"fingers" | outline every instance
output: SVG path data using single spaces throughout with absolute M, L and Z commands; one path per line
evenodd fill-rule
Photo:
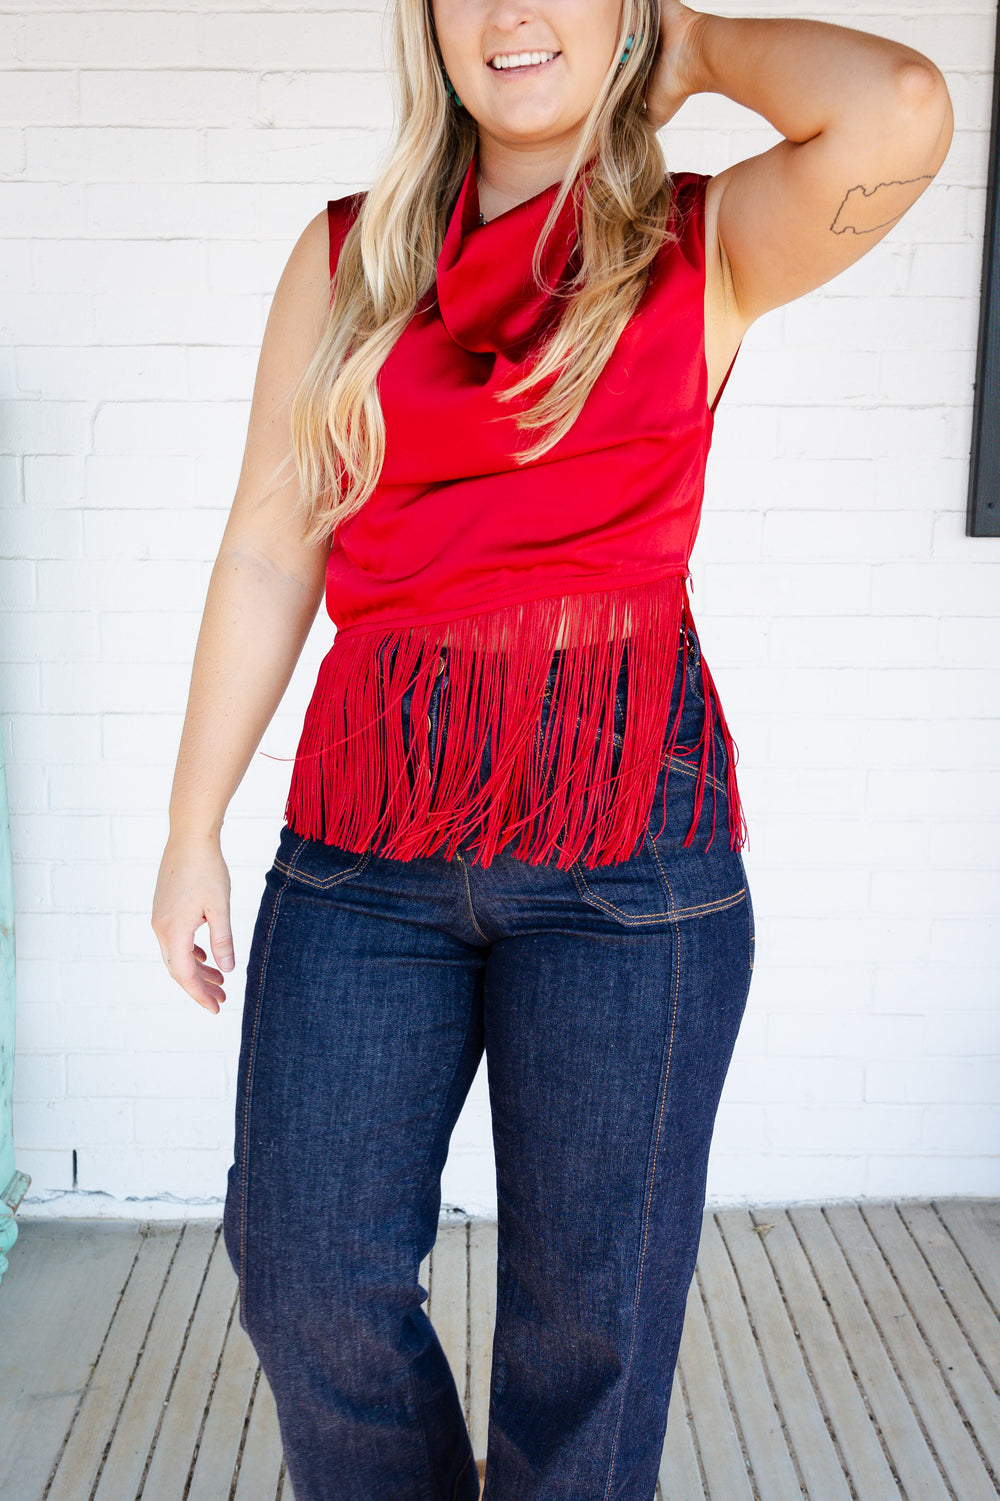
M 192 950 L 198 961 L 197 970 L 200 977 L 210 979 L 218 986 L 223 985 L 224 977 L 219 969 L 212 968 L 204 962 L 207 958 L 206 951 L 198 945 L 194 945 Z
M 165 964 L 171 976 L 189 996 L 205 1009 L 217 1015 L 226 997 L 222 985 L 223 977 L 220 972 L 204 964 L 205 952 L 195 944 L 189 950 L 171 949 L 161 944 Z
M 165 849 L 154 895 L 151 923 L 169 974 L 199 1005 L 216 1014 L 225 1000 L 223 971 L 232 971 L 235 961 L 229 907 L 229 875 L 216 842 L 172 837 Z M 210 944 L 217 967 L 208 963 L 205 949 L 194 943 L 196 933 L 208 923 Z
M 232 970 L 235 962 L 232 932 L 228 912 L 208 912 L 210 945 L 216 962 L 222 970 Z
M 193 963 L 191 981 L 189 992 L 196 999 L 208 1000 L 212 1003 L 209 1008 L 215 1013 L 227 998 L 223 987 L 224 977 L 220 971 L 205 963 L 205 951 L 195 944 L 192 949 Z

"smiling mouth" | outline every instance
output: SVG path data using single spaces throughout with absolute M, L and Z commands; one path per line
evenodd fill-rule
M 507 73 L 522 74 L 539 71 L 548 66 L 560 56 L 560 52 L 527 51 L 513 54 L 499 54 L 486 65 L 494 73 Z

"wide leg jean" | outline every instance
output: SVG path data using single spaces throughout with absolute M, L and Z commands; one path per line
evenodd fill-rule
M 235 1142 L 224 1215 L 225 1243 L 239 1279 L 239 1312 L 275 1396 L 287 1468 L 297 1501 L 477 1501 L 478 1479 L 454 1378 L 426 1313 L 418 1268 L 435 1241 L 449 1138 L 485 1051 L 491 1109 L 498 1207 L 497 1309 L 489 1413 L 486 1501 L 653 1501 L 683 1320 L 701 1232 L 709 1151 L 718 1103 L 746 1004 L 753 963 L 753 913 L 742 859 L 726 838 L 725 744 L 716 736 L 716 837 L 706 854 L 713 799 L 706 793 L 698 839 L 687 849 L 701 718 L 699 644 L 692 630 L 680 638 L 675 692 L 684 692 L 684 723 L 668 771 L 663 765 L 647 831 L 629 860 L 604 868 L 533 866 L 502 852 L 484 869 L 467 852 L 399 861 L 301 838 L 284 826 L 262 898 L 250 953 L 238 1072 Z

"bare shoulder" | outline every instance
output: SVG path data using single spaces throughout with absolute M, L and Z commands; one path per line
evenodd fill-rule
M 290 253 L 274 294 L 274 302 L 278 307 L 278 312 L 304 324 L 304 332 L 311 332 L 314 344 L 325 325 L 329 302 L 330 289 L 328 212 L 325 205 L 302 230 Z
M 289 254 L 273 295 L 266 322 L 258 366 L 254 406 L 260 398 L 270 407 L 294 386 L 309 364 L 326 328 L 329 312 L 330 287 L 327 216 L 325 208 L 304 227 Z
M 287 403 L 289 395 L 310 363 L 324 333 L 328 319 L 330 298 L 327 217 L 325 208 L 303 228 L 286 261 L 270 303 L 258 364 L 251 418 L 251 429 Z
M 305 226 L 288 256 L 270 304 L 257 366 L 243 458 L 227 531 L 227 540 L 271 561 L 277 568 L 314 589 L 319 587 L 328 544 L 305 544 L 297 518 L 299 487 L 293 456 L 290 417 L 291 400 L 323 337 L 329 315 L 329 273 L 327 212 L 325 207 Z M 284 473 L 284 481 L 274 483 Z

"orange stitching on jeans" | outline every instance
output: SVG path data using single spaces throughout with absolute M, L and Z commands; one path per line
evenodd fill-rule
M 639 1317 L 639 1307 L 648 1233 L 648 1227 L 655 1181 L 656 1164 L 670 1070 L 679 994 L 680 968 L 680 938 L 675 929 L 675 987 L 673 999 L 667 1057 L 660 1100 L 660 1106 L 651 1169 L 649 1192 L 644 1211 L 643 1239 L 635 1299 L 632 1338 L 622 1384 L 622 1400 L 613 1443 L 605 1496 L 605 1501 L 610 1495 L 619 1434 L 624 1413 L 626 1385 L 631 1366 Z
M 359 853 L 359 859 L 355 864 L 339 874 L 326 878 L 319 878 L 297 869 L 295 862 L 302 845 L 296 849 L 291 865 L 275 859 L 274 865 L 299 881 L 323 889 L 341 883 L 349 877 L 359 873 L 370 861 L 372 853 L 371 849 Z
M 677 755 L 676 751 L 665 758 L 671 768 L 675 767 L 678 772 L 693 779 L 697 779 L 699 773 L 697 767 L 689 764 L 685 759 Z M 727 785 L 706 771 L 705 781 L 713 785 L 719 792 L 727 793 Z
M 645 923 L 668 920 L 673 916 L 667 908 L 660 912 L 636 915 L 627 914 L 608 900 L 591 891 L 581 871 L 579 859 L 569 867 L 579 893 L 582 899 L 603 909 L 616 914 L 623 924 L 636 923 Z
M 456 1501 L 459 1482 L 464 1474 L 472 1457 L 471 1451 L 456 1478 L 452 1494 L 452 1501 Z
M 673 904 L 673 893 L 655 841 L 649 840 L 651 854 L 659 868 L 662 879 L 670 892 L 671 900 L 671 916 L 676 918 L 689 917 L 695 915 L 706 915 L 712 912 L 723 910 L 728 906 L 734 904 L 745 892 L 745 885 L 729 896 L 709 902 L 678 909 Z
M 671 886 L 657 848 L 655 838 L 649 836 L 647 830 L 647 841 L 651 855 L 659 870 L 660 876 L 667 890 L 669 899 L 669 910 L 670 916 L 675 918 L 685 912 L 689 914 L 697 910 L 693 908 L 684 909 L 679 913 L 676 905 L 672 886 Z
M 745 894 L 745 886 L 730 895 L 707 902 L 683 908 L 672 907 L 659 913 L 634 915 L 628 914 L 606 899 L 591 891 L 579 869 L 579 861 L 574 861 L 570 869 L 582 900 L 616 915 L 616 919 L 626 926 L 651 923 L 661 921 L 673 921 L 688 917 L 711 914 L 736 904 Z M 658 852 L 652 849 L 655 858 L 660 864 Z

